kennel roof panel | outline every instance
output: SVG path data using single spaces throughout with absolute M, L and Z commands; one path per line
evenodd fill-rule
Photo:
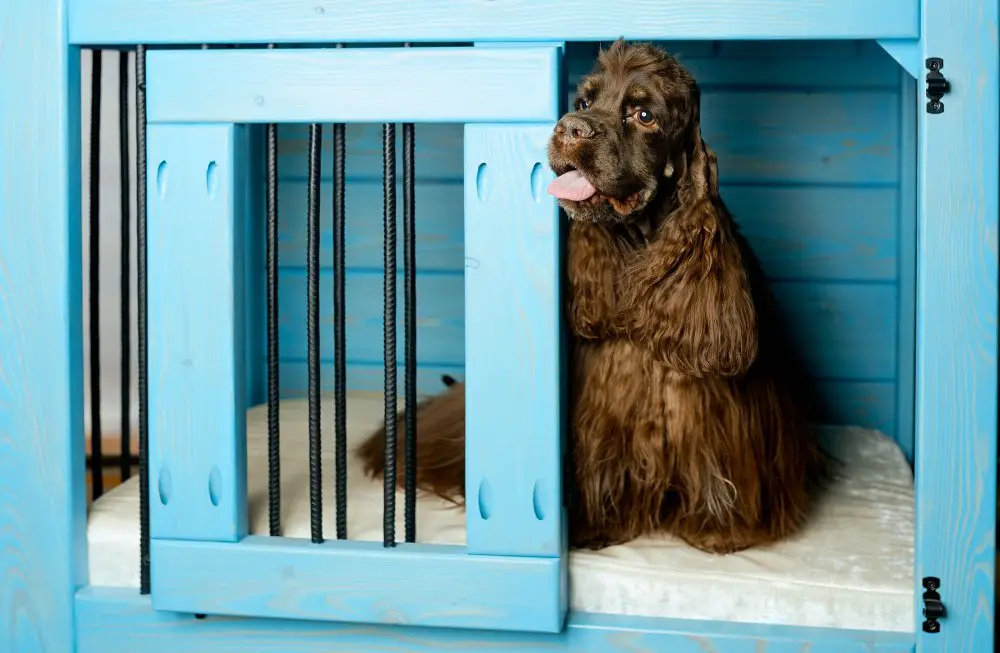
M 603 41 L 625 35 L 632 39 L 857 39 L 914 38 L 919 36 L 919 0 L 696 0 L 619 0 L 611 6 L 604 0 L 390 0 L 316 0 L 307 3 L 300 0 L 73 0 L 70 4 L 70 40 L 77 44 L 327 43 L 362 42 L 495 41 Z

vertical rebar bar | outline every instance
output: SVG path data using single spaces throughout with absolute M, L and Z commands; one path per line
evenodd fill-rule
M 313 543 L 321 543 L 323 539 L 321 448 L 320 367 L 319 293 L 320 261 L 319 248 L 320 184 L 322 128 L 321 124 L 311 124 L 309 128 L 308 149 L 307 222 L 307 336 L 309 459 L 311 534 Z
M 384 381 L 385 461 L 383 538 L 385 547 L 395 547 L 395 496 L 397 480 L 396 457 L 397 368 L 396 337 L 396 186 L 395 125 L 387 122 L 383 127 L 383 158 L 384 176 L 383 181 L 384 207 Z
M 346 230 L 345 197 L 346 134 L 344 124 L 334 124 L 333 129 L 334 167 L 333 184 L 333 247 L 334 287 L 333 302 L 334 328 L 335 402 L 336 508 L 337 539 L 347 539 L 347 402 L 346 367 L 346 289 L 345 234 Z
M 102 50 L 92 49 L 89 154 L 89 353 L 90 363 L 91 462 L 92 496 L 95 500 L 103 494 L 103 472 L 104 466 L 102 446 L 100 362 L 100 173 L 101 136 Z
M 403 142 L 403 217 L 404 261 L 404 352 L 405 366 L 404 370 L 405 492 L 404 518 L 405 522 L 405 541 L 411 543 L 416 541 L 416 463 L 417 449 L 416 426 L 416 271 L 415 220 L 415 155 L 414 150 L 415 124 L 407 123 L 402 126 Z
M 279 373 L 278 302 L 278 225 L 277 124 L 267 124 L 266 129 L 266 258 L 267 348 L 268 420 L 268 485 L 269 507 L 269 531 L 271 536 L 279 536 L 281 532 L 280 515 L 280 455 L 279 398 L 280 394 Z
M 146 128 L 146 46 L 139 45 L 136 51 L 136 128 L 137 154 L 136 158 L 137 174 L 136 192 L 137 202 L 137 268 L 138 380 L 139 420 L 138 424 L 139 438 L 140 549 L 140 594 L 150 594 L 150 554 L 148 474 L 148 396 L 147 271 L 147 159 Z

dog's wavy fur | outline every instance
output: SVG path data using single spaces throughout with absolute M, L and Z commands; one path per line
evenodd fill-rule
M 571 546 L 597 549 L 655 532 L 668 531 L 701 550 L 724 554 L 783 539 L 801 528 L 826 465 L 809 423 L 810 396 L 775 311 L 760 266 L 719 195 L 716 156 L 702 139 L 698 85 L 675 59 L 651 45 L 617 42 L 601 55 L 594 72 L 581 82 L 576 110 L 563 117 L 550 142 L 549 161 L 556 173 L 580 169 L 599 191 L 589 202 L 559 201 L 571 219 L 567 247 L 567 318 L 573 334 L 570 437 L 574 492 L 569 511 Z M 444 393 L 423 402 L 418 409 L 417 483 L 420 488 L 462 504 L 464 493 L 464 386 L 452 380 Z M 379 477 L 384 471 L 383 428 L 357 451 L 369 475 Z M 633 106 L 645 106 L 653 126 L 628 121 Z M 401 420 L 398 451 L 403 455 Z

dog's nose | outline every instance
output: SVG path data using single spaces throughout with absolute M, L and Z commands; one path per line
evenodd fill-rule
M 589 139 L 595 135 L 595 130 L 587 121 L 578 115 L 568 114 L 561 119 L 556 125 L 553 132 L 558 135 L 563 141 L 570 141 L 582 139 Z

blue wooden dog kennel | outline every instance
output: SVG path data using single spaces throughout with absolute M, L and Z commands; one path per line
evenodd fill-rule
M 0 0 L 0 653 L 335 651 L 566 651 L 979 653 L 994 650 L 998 295 L 998 0 L 467 0 Z M 546 142 L 573 82 L 591 65 L 597 45 L 620 37 L 667 42 L 703 85 L 706 138 L 718 150 L 724 198 L 758 251 L 820 388 L 840 445 L 863 432 L 881 449 L 839 452 L 876 484 L 868 494 L 849 486 L 826 517 L 841 525 L 801 560 L 799 577 L 780 582 L 766 567 L 790 557 L 780 550 L 722 560 L 683 557 L 666 579 L 667 613 L 616 610 L 606 582 L 573 574 L 563 511 L 564 340 L 560 305 L 561 217 L 547 185 Z M 85 468 L 80 60 L 85 47 L 136 53 L 139 258 L 141 487 L 133 480 L 87 508 Z M 394 492 L 303 464 L 260 482 L 263 466 L 321 447 L 345 465 L 347 420 L 395 413 L 398 359 L 404 376 L 399 395 L 438 392 L 442 373 L 466 380 L 468 509 L 429 508 L 453 534 L 424 541 L 412 492 L 397 510 Z M 897 563 L 892 608 L 884 606 L 878 559 Z M 636 552 L 628 549 L 593 562 L 610 580 Z M 336 527 L 323 524 L 322 491 L 337 494 Z M 117 515 L 124 515 L 127 548 L 111 547 Z M 348 539 L 346 509 L 352 529 L 371 517 L 370 538 Z M 370 511 L 348 500 L 348 490 L 373 497 Z M 403 214 L 401 257 L 396 257 L 396 210 Z M 896 476 L 870 462 L 879 456 L 895 462 Z M 803 615 L 792 623 L 779 612 L 797 603 Z M 837 596 L 817 609 L 810 590 Z M 849 579 L 834 589 L 821 568 Z M 869 561 L 855 552 L 893 545 Z M 898 624 L 883 627 L 883 607 Z

